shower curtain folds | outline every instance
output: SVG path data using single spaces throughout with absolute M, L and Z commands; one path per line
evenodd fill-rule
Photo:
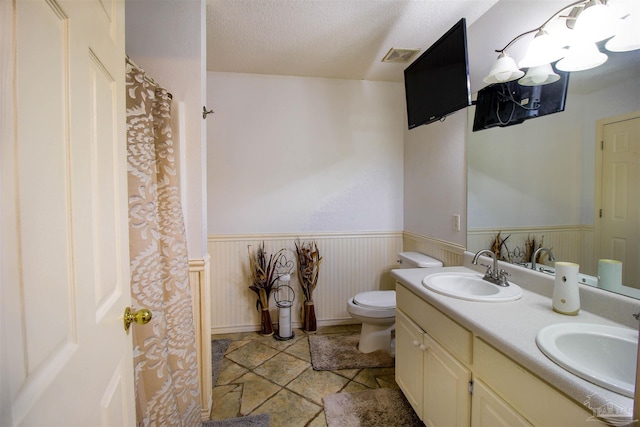
M 139 426 L 200 426 L 200 403 L 195 332 L 188 272 L 188 258 L 184 224 L 177 181 L 171 125 L 171 98 L 166 90 L 156 85 L 143 71 L 128 60 L 126 69 L 127 151 L 129 202 L 129 233 L 132 304 L 137 308 L 148 308 L 154 316 L 148 325 L 133 327 L 134 360 L 137 422 Z

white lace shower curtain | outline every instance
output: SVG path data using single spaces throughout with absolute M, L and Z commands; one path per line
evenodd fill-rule
M 144 71 L 127 62 L 127 126 L 130 254 L 132 300 L 135 308 L 149 308 L 154 318 L 146 325 L 134 325 L 133 330 L 137 420 L 139 426 L 200 426 L 200 403 L 195 333 L 188 273 L 188 259 L 184 225 L 177 181 L 171 126 L 171 100 L 167 90 L 151 85 L 146 79 Z

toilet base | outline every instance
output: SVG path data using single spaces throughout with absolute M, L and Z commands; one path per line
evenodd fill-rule
M 395 323 L 390 325 L 378 325 L 366 323 L 363 323 L 361 330 L 358 348 L 359 351 L 363 353 L 370 353 L 377 350 L 383 350 L 391 354 L 391 331 L 395 330 Z

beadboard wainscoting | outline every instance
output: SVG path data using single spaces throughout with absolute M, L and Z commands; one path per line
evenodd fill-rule
M 490 229 L 468 229 L 467 249 L 474 252 L 478 250 L 491 247 L 495 237 L 499 232 L 502 239 L 509 237 L 505 244 L 511 253 L 517 248 L 524 252 L 525 242 L 528 237 L 535 239 L 538 246 L 541 240 L 544 247 L 551 249 L 557 261 L 568 261 L 580 264 L 580 271 L 592 275 L 597 274 L 597 265 L 595 261 L 594 244 L 594 227 L 584 225 L 560 226 L 538 227 Z
M 314 296 L 317 320 L 319 326 L 355 323 L 346 310 L 348 299 L 362 291 L 394 289 L 394 281 L 389 271 L 397 267 L 397 253 L 402 251 L 403 233 L 395 232 L 333 233 L 315 233 L 311 235 L 210 235 L 208 239 L 208 251 L 211 256 L 211 332 L 215 334 L 222 333 L 259 330 L 260 318 L 256 308 L 256 294 L 248 288 L 250 284 L 248 246 L 253 252 L 264 241 L 266 253 L 272 254 L 282 248 L 287 249 L 287 257 L 295 262 L 295 242 L 315 240 L 323 259 Z M 300 309 L 303 298 L 295 270 L 292 271 L 291 286 L 296 293 L 291 315 L 293 327 L 301 327 Z M 272 321 L 277 322 L 278 316 L 275 302 L 271 300 Z
M 189 260 L 189 281 L 192 294 L 192 302 L 196 340 L 198 371 L 200 382 L 201 404 L 202 405 L 201 414 L 202 420 L 208 420 L 213 403 L 212 396 L 212 387 L 211 382 L 212 374 L 210 322 L 210 288 L 209 278 L 210 264 L 210 256 L 207 256 L 203 259 L 193 259 Z
M 446 266 L 459 266 L 463 264 L 463 258 L 465 247 L 455 244 L 407 232 L 403 232 L 403 251 L 412 251 L 422 253 L 430 256 L 441 261 Z

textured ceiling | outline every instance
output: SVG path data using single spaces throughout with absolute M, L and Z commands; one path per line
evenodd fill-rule
M 380 62 L 390 48 L 418 48 L 424 51 L 463 16 L 469 26 L 498 0 L 207 0 L 207 71 L 214 71 L 281 75 L 403 82 L 403 71 L 407 64 Z

